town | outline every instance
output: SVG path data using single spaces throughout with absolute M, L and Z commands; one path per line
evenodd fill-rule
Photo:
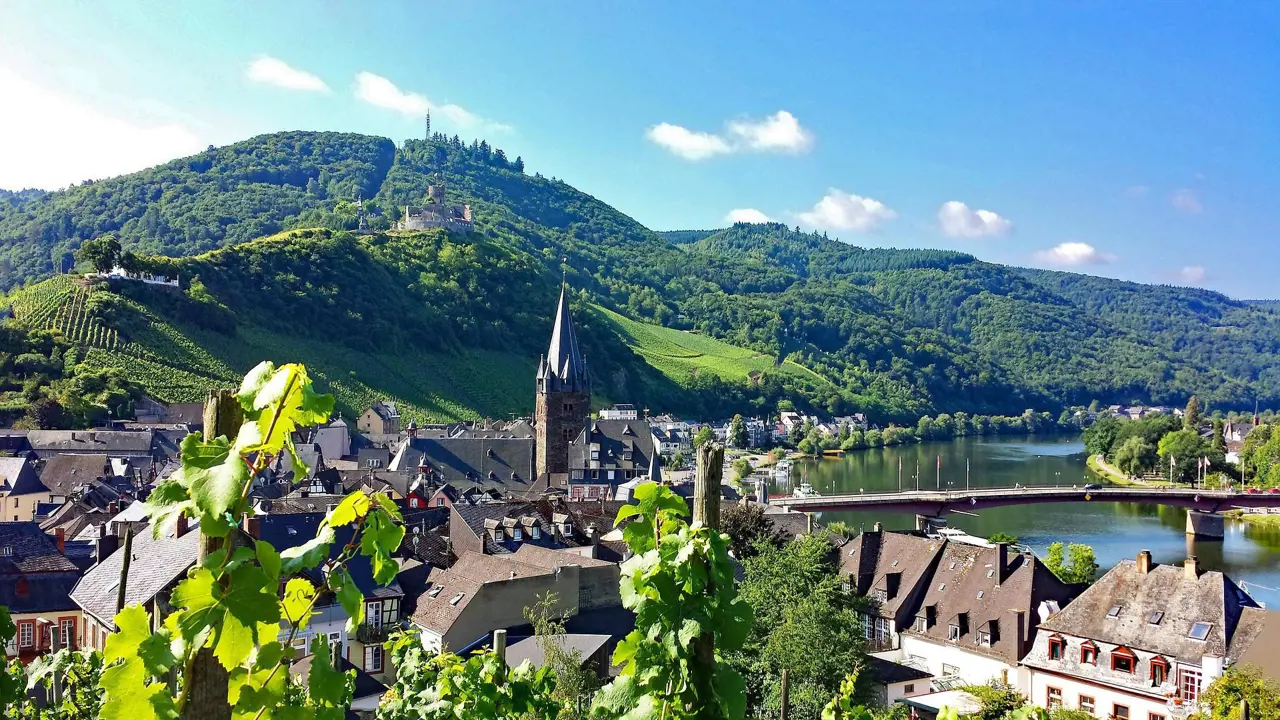
M 398 568 L 391 583 L 378 583 L 366 557 L 353 560 L 350 570 L 364 612 L 358 626 L 335 596 L 318 604 L 303 633 L 282 625 L 280 637 L 298 654 L 292 672 L 305 673 L 316 647 L 326 647 L 336 667 L 356 675 L 352 712 L 372 714 L 398 674 L 385 644 L 398 630 L 414 630 L 426 651 L 471 652 L 502 636 L 507 663 L 552 662 L 530 614 L 536 609 L 562 625 L 556 646 L 572 649 L 573 663 L 602 683 L 618 673 L 612 654 L 637 623 L 620 596 L 621 566 L 634 555 L 625 540 L 626 512 L 646 483 L 659 483 L 693 505 L 699 481 L 714 482 L 739 579 L 751 584 L 761 543 L 815 549 L 854 606 L 852 630 L 861 682 L 872 704 L 931 719 L 945 710 L 980 715 L 996 690 L 1048 711 L 1071 710 L 1096 718 L 1170 720 L 1198 712 L 1207 689 L 1238 665 L 1280 674 L 1274 647 L 1280 621 L 1225 573 L 1201 567 L 1195 556 L 1174 564 L 1156 563 L 1145 548 L 1096 577 L 1003 538 L 982 539 L 947 527 L 944 513 L 924 517 L 914 530 L 887 530 L 878 522 L 860 532 L 787 506 L 834 501 L 801 482 L 790 495 L 769 495 L 771 486 L 790 487 L 794 451 L 754 452 L 795 440 L 811 453 L 840 453 L 839 438 L 877 430 L 863 414 L 826 419 L 783 410 L 776 421 L 736 418 L 720 422 L 688 422 L 619 403 L 591 414 L 592 373 L 582 353 L 565 291 L 561 291 L 548 346 L 533 380 L 536 412 L 529 418 L 428 425 L 402 421 L 394 401 L 380 401 L 349 421 L 341 417 L 294 433 L 300 466 L 279 460 L 253 477 L 240 533 L 284 552 L 304 546 L 353 491 L 383 496 L 400 508 L 407 531 L 394 556 Z M 141 403 L 136 416 L 93 430 L 0 431 L 5 451 L 0 488 L 0 586 L 16 630 L 5 651 L 24 665 L 60 649 L 103 651 L 124 608 L 135 604 L 162 618 L 177 584 L 200 562 L 200 528 L 184 516 L 159 535 L 149 528 L 148 495 L 181 467 L 183 439 L 211 422 L 206 405 Z M 1078 411 L 1087 426 L 1122 414 L 1129 423 L 1164 414 L 1186 421 L 1184 412 L 1116 408 Z M 701 450 L 727 445 L 736 449 L 716 466 L 692 468 Z M 1229 449 L 1238 453 L 1242 436 L 1232 427 Z

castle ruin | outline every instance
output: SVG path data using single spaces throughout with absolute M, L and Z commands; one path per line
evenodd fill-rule
M 403 219 L 395 223 L 395 229 L 405 231 L 419 231 L 434 227 L 442 227 L 451 231 L 465 233 L 473 229 L 472 212 L 469 204 L 451 205 L 446 201 L 446 186 L 442 180 L 428 188 L 428 203 L 421 208 L 405 205 Z

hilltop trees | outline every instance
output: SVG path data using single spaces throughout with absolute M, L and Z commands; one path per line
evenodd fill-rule
M 1128 475 L 1135 476 L 1142 474 L 1154 466 L 1157 459 L 1157 448 L 1140 436 L 1135 435 L 1127 438 L 1113 454 L 1112 459 L 1119 468 Z
M 108 272 L 119 264 L 121 256 L 121 245 L 114 235 L 107 235 L 84 241 L 76 254 L 76 260 L 87 263 L 97 271 L 103 273 Z
M 1184 423 L 1184 429 L 1198 431 L 1203 419 L 1202 413 L 1199 401 L 1197 396 L 1192 395 L 1186 406 L 1183 419 Z
M 1093 548 L 1087 544 L 1072 543 L 1067 547 L 1061 542 L 1055 542 L 1049 546 L 1043 562 L 1063 583 L 1088 584 L 1095 580 L 1098 568 Z

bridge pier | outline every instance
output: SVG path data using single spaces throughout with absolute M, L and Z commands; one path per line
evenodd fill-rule
M 1187 509 L 1186 535 L 1201 538 L 1223 539 L 1225 535 L 1225 523 L 1222 514 Z
M 943 516 L 930 516 L 918 514 L 915 517 L 915 529 L 919 532 L 931 533 L 941 528 L 947 527 L 947 519 Z

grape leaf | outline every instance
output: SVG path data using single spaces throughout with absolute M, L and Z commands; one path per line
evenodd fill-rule
M 329 515 L 329 524 L 333 527 L 342 527 L 350 524 L 361 518 L 365 517 L 371 506 L 370 498 L 362 490 L 358 489 L 345 496 Z
M 120 660 L 140 659 L 146 672 L 154 677 L 165 672 L 175 664 L 176 660 L 164 635 L 151 633 L 151 620 L 149 614 L 139 605 L 128 605 L 114 617 L 118 631 L 109 635 L 103 653 L 103 661 L 108 664 Z
M 282 561 L 280 555 L 271 544 L 260 540 L 256 540 L 255 545 L 256 555 L 259 563 L 269 579 L 273 582 L 278 582 L 280 575 Z
M 311 582 L 303 578 L 291 578 L 286 585 L 282 607 L 285 620 L 294 625 L 300 630 L 305 629 L 312 613 L 311 608 L 316 592 Z
M 307 569 L 315 568 L 330 557 L 330 545 L 335 539 L 334 530 L 323 522 L 318 529 L 315 537 L 309 540 L 304 544 L 283 550 L 279 555 L 282 561 L 281 574 L 285 576 L 290 576 Z

